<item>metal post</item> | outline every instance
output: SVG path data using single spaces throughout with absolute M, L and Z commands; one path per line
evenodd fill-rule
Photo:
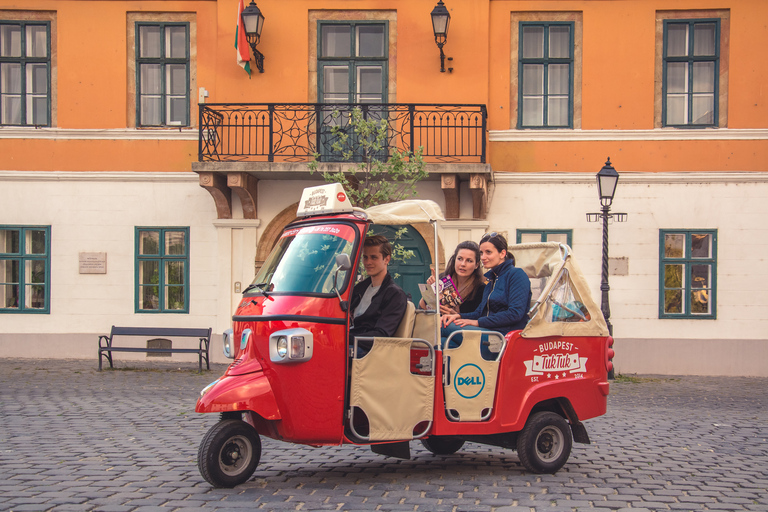
M 602 253 L 602 264 L 601 287 L 602 296 L 601 303 L 601 309 L 607 325 L 609 333 L 612 337 L 612 325 L 610 321 L 609 290 L 610 290 L 609 281 L 609 256 L 608 233 L 608 221 L 610 217 L 610 206 L 603 204 L 601 217 L 603 222 Z
M 610 208 L 614 195 L 619 176 L 611 164 L 609 157 L 605 165 L 597 175 L 598 189 L 602 211 L 595 213 L 587 213 L 587 222 L 596 222 L 601 218 L 603 225 L 601 287 L 601 309 L 608 331 L 609 336 L 613 337 L 613 329 L 610 320 L 609 289 L 609 252 L 608 225 L 610 219 L 614 219 L 618 222 L 624 222 L 627 218 L 627 213 L 611 213 Z M 614 379 L 614 371 L 612 367 L 608 372 L 608 379 Z
M 198 103 L 199 116 L 198 125 L 200 128 L 200 134 L 198 138 L 198 163 L 203 161 L 203 129 L 203 112 L 204 106 Z M 207 133 L 210 132 L 205 132 L 207 138 Z
M 434 256 L 435 280 L 436 278 L 435 288 L 437 291 L 437 279 L 440 274 L 440 256 L 438 252 L 438 228 L 436 220 L 430 220 L 434 228 Z M 441 322 L 440 299 L 437 293 L 435 293 L 436 298 L 435 327 L 435 345 L 442 348 L 441 335 L 441 328 L 440 330 Z
M 273 163 L 275 154 L 274 147 L 274 142 L 273 138 L 274 132 L 274 122 L 275 108 L 275 104 L 268 104 L 269 124 L 269 146 L 268 161 Z

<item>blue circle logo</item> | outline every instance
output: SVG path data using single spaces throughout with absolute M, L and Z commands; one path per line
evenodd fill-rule
M 458 369 L 454 376 L 454 388 L 459 395 L 466 399 L 471 399 L 476 397 L 483 391 L 485 384 L 485 377 L 483 372 L 476 364 L 465 364 Z

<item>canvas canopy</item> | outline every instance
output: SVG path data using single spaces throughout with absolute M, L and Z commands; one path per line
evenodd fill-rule
M 531 318 L 522 333 L 523 337 L 538 337 L 558 335 L 565 336 L 608 336 L 608 328 L 599 306 L 592 298 L 587 282 L 573 258 L 572 251 L 567 245 L 554 242 L 511 245 L 508 250 L 515 256 L 515 265 L 524 270 L 532 282 L 532 287 L 541 289 L 540 295 L 534 297 L 530 312 Z
M 428 200 L 417 200 L 413 199 L 378 205 L 369 208 L 364 210 L 368 217 L 374 224 L 393 225 L 409 224 L 436 221 L 444 221 L 445 219 L 439 206 L 434 201 Z

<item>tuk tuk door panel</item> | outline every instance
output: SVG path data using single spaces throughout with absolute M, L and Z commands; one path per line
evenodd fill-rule
M 430 429 L 433 416 L 435 377 L 433 372 L 435 355 L 432 346 L 424 340 L 415 340 L 411 338 L 378 338 L 359 338 L 373 343 L 369 351 L 361 357 L 353 356 L 350 383 L 350 407 L 365 414 L 368 421 L 368 434 L 360 434 L 356 431 L 354 417 L 350 426 L 359 439 L 375 441 L 409 440 L 423 436 Z

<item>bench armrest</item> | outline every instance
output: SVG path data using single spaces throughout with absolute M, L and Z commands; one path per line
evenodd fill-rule
M 106 348 L 111 347 L 112 341 L 112 336 L 110 335 L 99 335 L 99 347 L 102 348 Z M 102 340 L 106 342 L 106 346 L 102 344 Z

